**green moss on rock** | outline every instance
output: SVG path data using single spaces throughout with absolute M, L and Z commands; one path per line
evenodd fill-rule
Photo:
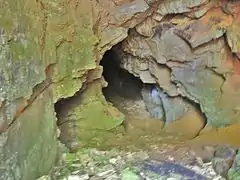
M 83 128 L 96 129 L 109 130 L 113 128 L 122 123 L 124 116 L 117 111 L 114 107 L 103 105 L 100 101 L 96 101 L 84 106 L 85 107 L 80 108 L 78 112 L 76 112 L 76 115 L 79 119 L 78 125 Z
M 47 30 L 45 42 L 44 51 L 46 54 L 50 54 L 56 58 L 53 63 L 55 63 L 52 78 L 53 81 L 56 85 L 54 89 L 54 99 L 59 99 L 68 97 L 72 95 L 81 88 L 82 84 L 77 78 L 79 79 L 86 73 L 91 69 L 95 69 L 97 65 L 95 61 L 94 50 L 95 46 L 98 41 L 97 37 L 95 36 L 92 28 L 93 24 L 92 10 L 91 3 L 87 1 L 72 1 L 66 4 L 64 0 L 59 1 L 54 1 L 48 2 L 44 1 L 44 4 L 48 7 L 48 11 L 46 13 L 48 18 L 46 31 Z
M 77 123 L 79 127 L 91 129 L 108 130 L 115 128 L 117 126 L 122 123 L 124 119 L 124 115 L 121 113 L 115 108 L 106 102 L 101 90 L 102 88 L 101 81 L 96 81 L 88 86 L 82 97 L 82 101 L 81 105 L 77 107 L 72 111 L 76 116 L 78 119 Z
M 1 137 L 8 136 L 7 141 L 4 141 L 3 147 L 1 145 L 0 167 L 4 169 L 4 173 L 0 174 L 0 179 L 7 179 L 30 180 L 35 179 L 43 174 L 47 174 L 53 166 L 55 162 L 57 155 L 57 146 L 56 121 L 54 109 L 49 89 L 39 96 L 36 100 L 18 119 L 8 130 L 4 135 L 1 135 Z
M 63 141 L 68 144 L 69 140 L 72 141 L 77 141 L 79 147 L 86 146 L 90 147 L 100 144 L 108 139 L 114 135 L 110 130 L 114 129 L 120 125 L 124 120 L 125 116 L 110 104 L 106 102 L 106 101 L 102 93 L 102 81 L 103 80 L 99 79 L 89 84 L 88 83 L 86 90 L 76 96 L 68 101 L 63 105 L 63 109 L 59 115 L 59 123 L 63 125 L 60 126 L 62 132 L 64 132 L 65 136 Z M 64 121 L 66 123 L 60 123 Z
M 231 180 L 240 180 L 240 151 L 239 151 L 235 158 L 233 165 L 229 170 L 228 173 L 228 179 Z
M 126 169 L 122 171 L 122 175 L 121 179 L 124 180 L 131 180 L 129 179 L 134 180 L 140 180 L 140 177 L 134 172 L 135 171 L 130 169 L 132 168 L 126 168 Z

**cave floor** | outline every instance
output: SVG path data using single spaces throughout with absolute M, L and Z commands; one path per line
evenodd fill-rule
M 108 149 L 114 147 L 125 150 L 127 149 L 132 150 L 148 148 L 150 147 L 159 145 L 160 147 L 163 143 L 174 144 L 182 144 L 186 137 L 175 136 L 162 130 L 164 123 L 163 121 L 152 118 L 146 108 L 143 100 L 142 100 L 140 92 L 132 92 L 129 99 L 129 91 L 123 91 L 119 94 L 115 89 L 117 87 L 110 87 L 104 89 L 105 96 L 108 102 L 112 103 L 114 107 L 115 107 L 125 115 L 125 120 L 121 126 L 108 132 L 95 132 L 95 138 L 91 139 L 91 144 L 89 144 L 91 138 L 87 138 L 83 146 L 86 147 L 96 147 L 104 149 Z M 128 92 L 128 95 L 124 95 L 125 92 Z M 83 133 L 81 137 L 86 137 Z M 128 96 L 128 98 L 125 97 Z
M 177 180 L 184 179 L 189 179 L 189 174 L 195 176 L 190 179 L 212 179 L 216 180 L 223 179 L 213 170 L 211 161 L 213 157 L 214 147 L 197 148 L 183 147 L 178 147 L 166 144 L 159 148 L 155 148 L 150 151 L 141 150 L 137 151 L 126 151 L 115 148 L 105 151 L 92 148 L 87 148 L 72 154 L 64 153 L 63 154 L 61 161 L 52 174 L 52 179 L 65 179 L 62 177 L 68 177 L 68 179 L 80 179 L 100 180 L 104 179 L 111 180 L 142 180 L 146 179 L 150 180 L 173 179 Z M 174 169 L 177 171 L 165 174 L 161 173 Z
M 133 117 L 136 119 L 150 119 L 150 115 L 148 111 L 146 110 L 144 102 L 139 93 L 135 93 L 135 96 L 132 96 L 132 98 L 125 98 L 117 93 L 113 90 L 110 88 L 105 88 L 105 94 L 107 94 L 107 100 L 113 104 L 114 106 L 115 107 L 124 114 L 128 116 L 129 117 Z
M 236 133 L 240 131 L 240 127 L 234 126 L 217 131 L 212 130 L 203 134 L 196 138 L 189 140 L 183 137 L 171 135 L 159 129 L 160 121 L 152 120 L 147 121 L 142 119 L 127 119 L 128 125 L 123 132 L 120 128 L 107 133 L 99 134 L 95 134 L 95 137 L 102 137 L 93 139 L 85 139 L 86 143 L 80 151 L 73 153 L 63 153 L 60 165 L 55 168 L 52 179 L 64 179 L 62 177 L 69 177 L 65 179 L 105 180 L 155 180 L 170 179 L 174 180 L 187 179 L 203 179 L 222 180 L 226 179 L 216 173 L 213 167 L 214 152 L 220 147 L 229 147 L 231 150 L 236 148 L 231 146 L 240 146 L 239 139 L 237 141 Z M 162 174 L 173 170 L 180 171 L 176 173 Z M 195 178 L 189 178 L 188 174 L 192 174 Z M 149 167 L 146 170 L 145 166 Z
M 173 133 L 173 131 L 169 132 L 167 128 L 163 128 L 165 123 L 163 121 L 152 118 L 147 110 L 139 92 L 132 92 L 131 98 L 125 98 L 123 94 L 119 94 L 113 87 L 109 86 L 104 92 L 107 100 L 113 104 L 118 110 L 125 114 L 125 120 L 122 126 L 115 129 L 107 135 L 105 137 L 102 144 L 97 142 L 97 144 L 104 148 L 117 147 L 123 149 L 151 149 L 154 147 L 162 147 L 163 144 L 168 144 L 174 146 L 192 146 L 197 147 L 207 145 L 228 145 L 236 147 L 240 147 L 240 140 L 237 135 L 240 130 L 240 124 L 232 125 L 224 128 L 216 129 L 207 129 L 203 131 L 204 132 L 196 136 L 189 136 L 177 134 Z M 174 128 L 180 129 L 184 129 L 185 125 L 182 123 L 176 125 Z

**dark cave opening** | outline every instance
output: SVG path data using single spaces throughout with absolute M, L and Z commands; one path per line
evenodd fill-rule
M 100 64 L 101 65 L 103 66 L 103 75 L 104 79 L 108 82 L 108 86 L 105 88 L 103 88 L 103 92 L 107 100 L 108 99 L 109 101 L 109 96 L 107 95 L 111 92 L 109 91 L 113 91 L 117 94 L 125 98 L 131 99 L 135 99 L 139 97 L 141 95 L 141 91 L 143 84 L 141 80 L 130 73 L 127 70 L 120 68 L 121 60 L 117 52 L 116 52 L 112 49 L 106 52 L 103 57 Z
M 103 66 L 103 77 L 108 82 L 108 86 L 102 89 L 104 95 L 107 101 L 112 103 L 114 107 L 115 107 L 119 110 L 126 115 L 136 118 L 141 119 L 145 118 L 149 118 L 149 114 L 145 107 L 141 92 L 144 84 L 140 79 L 121 67 L 121 58 L 114 48 L 112 48 L 105 53 L 101 61 L 100 65 Z
M 102 89 L 104 95 L 107 101 L 112 103 L 114 107 L 115 107 L 123 113 L 131 118 L 135 119 L 150 120 L 148 119 L 161 121 L 166 124 L 170 123 L 166 121 L 172 122 L 177 115 L 180 118 L 182 114 L 176 114 L 178 110 L 177 104 L 185 103 L 190 105 L 199 115 L 203 121 L 204 127 L 207 123 L 207 119 L 205 115 L 201 110 L 200 105 L 185 97 L 180 96 L 171 97 L 160 87 L 156 84 L 146 84 L 142 82 L 139 78 L 130 73 L 126 70 L 121 68 L 122 61 L 117 48 L 114 47 L 105 53 L 101 61 L 100 65 L 103 66 L 103 75 L 104 79 L 108 82 L 108 86 Z M 161 92 L 161 98 L 157 97 L 152 94 L 156 89 L 157 87 Z M 176 101 L 178 103 L 173 103 Z M 166 116 L 166 111 L 168 113 Z
M 103 72 L 102 75 L 108 84 L 107 87 L 102 88 L 102 92 L 106 100 L 126 116 L 123 123 L 124 129 L 128 132 L 128 123 L 134 128 L 129 131 L 135 132 L 140 130 L 145 133 L 154 134 L 163 133 L 162 131 L 166 124 L 167 119 L 175 118 L 171 122 L 176 121 L 175 114 L 171 115 L 171 110 L 175 108 L 175 103 L 168 104 L 163 108 L 158 104 L 154 104 L 153 100 L 154 98 L 152 92 L 159 85 L 155 84 L 147 84 L 142 82 L 139 78 L 122 68 L 122 58 L 117 48 L 113 47 L 113 48 L 105 52 L 100 64 L 103 68 Z M 79 130 L 75 122 L 69 119 L 67 109 L 71 109 L 71 106 L 80 105 L 82 92 L 86 90 L 87 85 L 85 84 L 74 96 L 60 100 L 55 105 L 55 110 L 58 118 L 57 124 L 61 132 L 59 139 L 64 144 L 70 149 L 75 149 L 78 145 L 75 140 L 77 139 L 76 135 Z M 204 120 L 204 127 L 206 124 L 206 118 L 202 112 L 199 104 L 193 102 L 188 99 L 181 96 L 175 96 L 179 98 L 195 107 L 199 114 Z M 159 88 L 168 101 L 175 102 L 174 98 L 165 93 L 163 89 L 160 86 Z M 184 120 L 182 125 L 181 122 L 178 127 L 179 131 L 184 131 L 187 125 L 191 130 L 192 125 L 185 124 Z M 156 113 L 162 113 L 162 118 L 153 114 Z M 197 136 L 201 130 L 200 128 L 197 133 Z M 161 137 L 165 135 L 161 134 L 158 136 Z M 164 113 L 168 112 L 168 116 L 169 117 Z M 150 112 L 152 108 L 154 112 Z

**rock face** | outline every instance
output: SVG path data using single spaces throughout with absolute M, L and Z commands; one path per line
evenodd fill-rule
M 230 124 L 239 122 L 238 113 L 238 101 L 236 97 L 239 92 L 239 70 L 238 72 L 239 60 L 238 53 L 231 53 L 235 51 L 231 43 L 237 46 L 237 37 L 229 34 L 235 26 L 232 24 L 238 23 L 239 2 L 208 3 L 203 1 L 193 4 L 188 1 L 178 1 L 170 2 L 165 1 L 160 3 L 156 12 L 161 15 L 172 14 L 177 14 L 176 16 L 166 17 L 165 22 L 162 18 L 158 25 L 148 20 L 142 22 L 144 27 L 147 24 L 146 32 L 140 31 L 137 27 L 130 32 L 128 36 L 119 47 L 123 58 L 122 67 L 128 70 L 135 75 L 140 77 L 146 83 L 157 83 L 169 96 L 174 97 L 179 96 L 184 97 L 200 105 L 202 112 L 206 115 L 207 121 L 207 126 L 216 127 L 223 127 Z M 193 10 L 189 12 L 194 6 L 198 6 L 198 11 Z M 199 11 L 204 12 L 202 15 L 198 15 Z M 153 29 L 150 34 L 148 28 Z M 232 39 L 230 44 L 228 38 Z M 185 15 L 179 15 L 180 12 Z
M 226 178 L 227 176 L 228 171 L 232 165 L 233 163 L 233 161 L 236 155 L 236 150 L 232 149 L 234 148 L 225 147 L 221 147 L 217 149 L 214 155 L 214 157 L 212 161 L 213 167 L 217 173 L 221 175 L 221 176 Z
M 183 97 L 200 105 L 202 111 L 206 116 L 208 126 L 219 127 L 239 122 L 240 62 L 240 42 L 239 38 L 240 32 L 240 5 L 238 1 L 208 1 L 176 0 L 172 1 L 120 0 L 112 0 L 92 1 L 88 0 L 68 1 L 64 0 L 48 2 L 44 0 L 40 1 L 22 0 L 16 1 L 1 1 L 0 14 L 0 81 L 1 85 L 0 92 L 0 179 L 18 179 L 31 180 L 48 173 L 57 158 L 57 125 L 54 104 L 61 99 L 77 96 L 76 101 L 70 100 L 72 104 L 64 109 L 65 114 L 58 114 L 58 124 L 63 133 L 70 134 L 70 140 L 66 139 L 65 143 L 69 142 L 71 146 L 79 147 L 78 143 L 83 131 L 107 130 L 112 129 L 122 123 L 124 116 L 108 103 L 102 94 L 102 89 L 106 84 L 102 77 L 102 70 L 99 64 L 105 52 L 122 41 L 117 50 L 122 57 L 122 67 L 141 79 L 145 83 L 156 84 L 164 90 L 165 95 L 169 96 L 171 101 L 163 103 L 163 107 L 168 108 L 168 104 L 173 104 L 175 98 L 182 102 Z M 169 116 L 168 122 L 179 119 Z M 192 104 L 188 102 L 187 106 L 193 108 Z M 180 113 L 185 117 L 185 110 Z
M 231 180 L 239 179 L 240 177 L 240 152 L 238 149 L 238 152 L 236 156 L 232 166 L 228 172 L 228 179 Z
M 179 119 L 187 113 L 192 110 L 194 110 L 192 106 L 182 98 L 180 97 L 176 97 L 172 98 L 170 97 L 160 89 L 158 87 L 154 86 L 145 86 L 142 90 L 142 95 L 148 110 L 155 119 L 161 119 L 165 121 L 165 126 L 169 125 L 174 121 Z

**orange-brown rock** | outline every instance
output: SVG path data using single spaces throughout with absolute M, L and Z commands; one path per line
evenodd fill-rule
M 199 112 L 195 111 L 191 111 L 193 112 L 189 112 L 184 115 L 178 120 L 173 122 L 173 123 L 163 129 L 166 131 L 178 136 L 178 135 L 186 137 L 187 139 L 191 139 L 197 136 L 202 129 L 205 125 L 204 119 Z

